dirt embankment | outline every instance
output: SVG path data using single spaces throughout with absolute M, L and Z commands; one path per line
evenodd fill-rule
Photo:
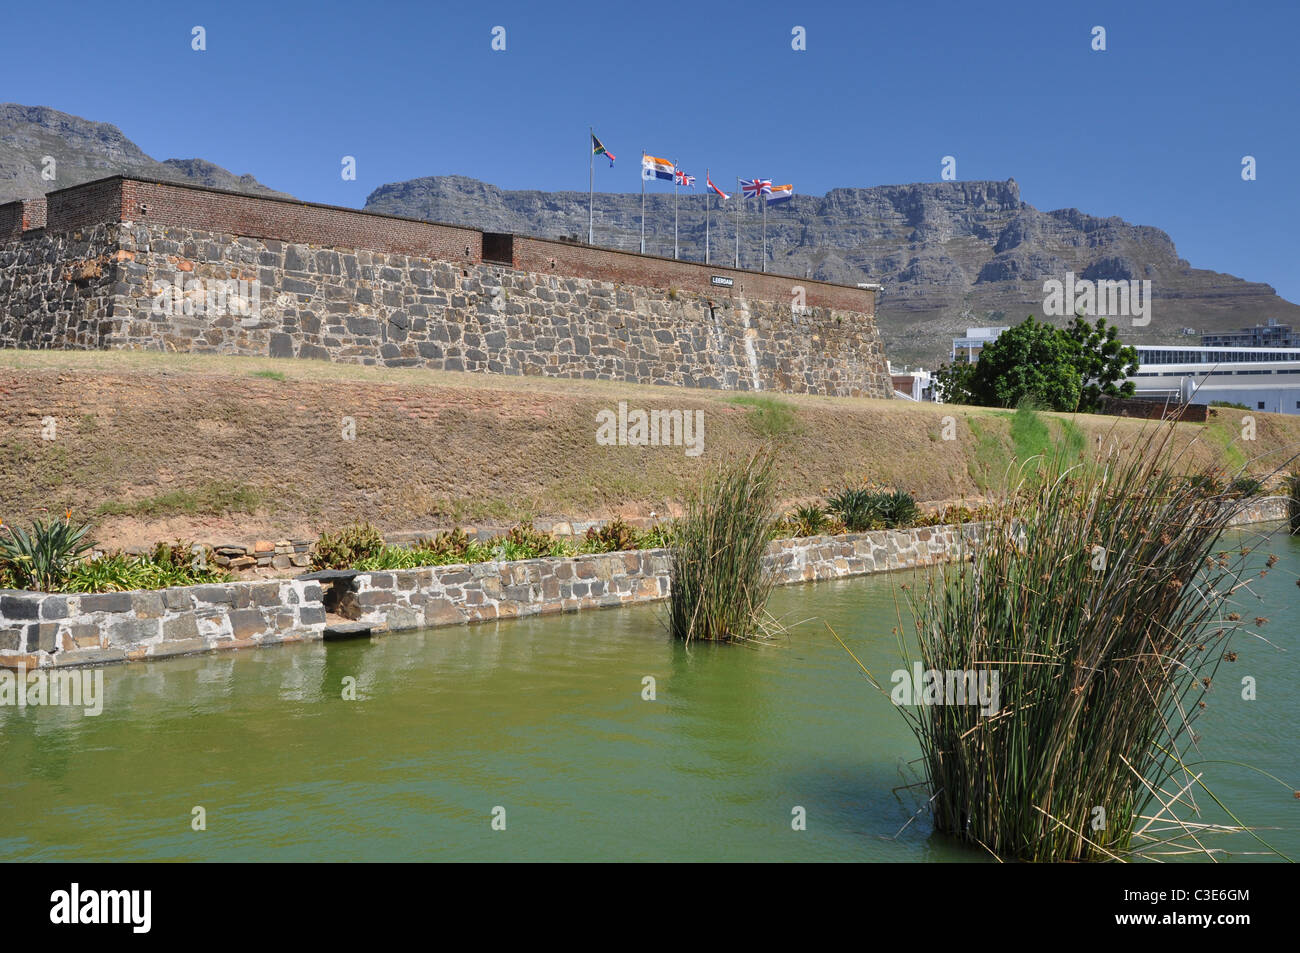
M 746 395 L 608 383 L 441 373 L 255 359 L 112 352 L 0 352 L 0 518 L 10 523 L 66 511 L 94 519 L 96 539 L 109 546 L 135 546 L 173 537 L 210 542 L 310 537 L 364 518 L 387 532 L 540 518 L 671 515 L 711 464 L 769 441 L 776 447 L 783 496 L 794 503 L 865 480 L 904 488 L 926 502 L 982 497 L 999 482 L 1009 462 L 1038 438 L 1015 427 L 1010 412 L 881 401 L 774 395 L 747 402 Z M 1300 447 L 1300 417 L 1256 414 L 1254 441 L 1241 440 L 1241 411 L 1224 410 L 1207 425 L 1180 425 L 1178 439 L 1190 445 L 1188 465 L 1220 462 L 1233 469 L 1250 458 L 1269 470 Z M 597 441 L 598 413 L 617 410 L 622 401 L 629 409 L 703 411 L 703 452 L 693 457 L 681 446 L 608 446 Z M 1051 438 L 1092 442 L 1135 435 L 1143 424 L 1100 417 L 1042 415 Z

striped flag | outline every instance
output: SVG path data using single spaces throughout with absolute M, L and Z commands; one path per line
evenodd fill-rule
M 724 200 L 730 199 L 730 195 L 724 192 L 712 182 L 710 177 L 706 175 L 706 180 L 707 188 Z
M 770 205 L 782 203 L 790 200 L 793 196 L 793 188 L 792 184 L 772 186 L 766 202 Z
M 670 181 L 674 180 L 675 168 L 674 163 L 668 160 L 643 154 L 643 163 L 642 176 L 643 180 L 660 179 Z
M 695 177 L 687 174 L 678 167 L 675 171 L 675 180 L 677 185 L 694 187 Z
M 615 160 L 615 155 L 607 150 L 593 132 L 591 136 L 592 140 L 592 149 L 593 155 L 605 155 L 610 162 L 610 166 L 613 167 Z
M 741 179 L 740 182 L 744 197 L 755 197 L 768 194 L 772 191 L 772 185 L 771 180 L 759 179 Z

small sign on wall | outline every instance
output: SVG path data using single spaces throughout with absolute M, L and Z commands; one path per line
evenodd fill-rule
M 734 286 L 734 279 L 729 277 L 715 275 L 711 277 L 711 284 L 715 286 L 728 287 Z

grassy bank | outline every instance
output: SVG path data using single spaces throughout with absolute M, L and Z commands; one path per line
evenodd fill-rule
M 316 537 L 321 530 L 367 520 L 385 532 L 518 522 L 549 517 L 675 517 L 712 462 L 774 442 L 778 495 L 784 508 L 867 482 L 906 489 L 921 501 L 975 500 L 996 490 L 1012 462 L 1028 458 L 1049 439 L 1086 446 L 1136 433 L 1139 422 L 932 405 L 794 395 L 753 395 L 620 384 L 344 366 L 315 362 L 133 352 L 0 352 L 0 517 L 11 523 L 66 511 L 94 515 L 96 538 L 109 545 L 139 546 L 176 538 L 210 541 Z M 1256 413 L 1256 440 L 1240 443 L 1240 412 L 1223 410 L 1207 425 L 1179 425 L 1175 441 L 1195 444 L 1184 457 L 1189 467 L 1230 466 L 1249 457 L 1274 458 L 1300 442 L 1300 418 Z M 704 453 L 688 457 L 681 446 L 601 446 L 595 442 L 596 412 L 618 407 L 704 412 Z

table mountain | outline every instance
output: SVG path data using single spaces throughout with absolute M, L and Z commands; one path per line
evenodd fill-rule
M 32 198 L 49 192 L 118 173 L 264 195 L 292 197 L 263 186 L 251 175 L 237 175 L 202 159 L 170 159 L 160 162 L 152 159 L 114 125 L 95 122 L 47 107 L 0 103 L 0 204 L 19 199 Z M 42 178 L 48 156 L 54 158 L 54 179 Z

